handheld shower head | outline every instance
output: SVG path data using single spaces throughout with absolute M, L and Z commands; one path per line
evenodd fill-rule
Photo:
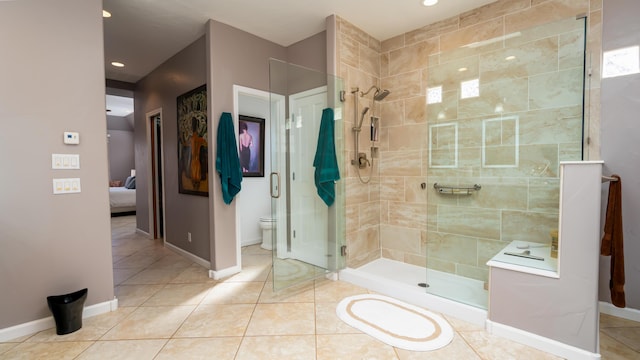
M 362 112 L 361 114 L 361 118 L 358 125 L 356 129 L 359 131 L 361 128 L 364 118 L 366 114 L 369 110 L 369 107 L 365 107 Z

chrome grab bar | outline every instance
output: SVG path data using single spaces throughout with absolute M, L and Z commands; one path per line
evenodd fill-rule
M 437 183 L 434 183 L 433 187 L 438 192 L 442 194 L 451 195 L 471 195 L 473 191 L 478 191 L 482 188 L 479 184 L 475 184 L 472 186 L 464 187 L 466 186 L 451 186 L 441 185 Z

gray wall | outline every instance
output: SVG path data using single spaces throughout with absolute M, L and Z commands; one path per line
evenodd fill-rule
M 562 169 L 560 214 L 561 218 L 559 244 L 558 278 L 546 277 L 523 272 L 498 268 L 499 264 L 492 264 L 490 271 L 489 319 L 494 322 L 535 334 L 594 353 L 598 353 L 598 331 L 597 266 L 600 240 L 598 236 L 600 203 L 601 163 L 590 163 L 561 165 Z
M 102 25 L 102 2 L 98 0 L 22 1 L 0 2 L 0 117 L 3 127 L 0 137 L 0 161 L 4 167 L 0 174 L 0 282 L 0 329 L 51 316 L 46 302 L 46 295 L 62 294 L 89 287 L 87 305 L 110 301 L 114 298 L 112 270 L 107 171 L 107 156 Z M 52 178 L 81 177 L 81 194 L 52 195 Z M 81 170 L 51 170 L 51 153 L 72 153 L 80 155 Z M 76 131 L 80 133 L 80 145 L 63 145 L 63 131 Z
M 210 99 L 211 130 L 209 134 L 210 154 L 210 163 L 214 163 L 216 142 L 215 138 L 220 117 L 223 112 L 233 112 L 233 84 L 265 91 L 269 91 L 269 58 L 286 59 L 286 48 L 224 24 L 211 20 L 207 23 L 208 59 L 209 66 L 208 81 L 212 88 Z M 213 220 L 210 225 L 212 243 L 211 252 L 212 269 L 220 270 L 236 266 L 237 253 L 236 248 L 236 200 L 227 206 L 222 199 L 219 176 L 215 173 L 215 167 L 211 166 L 209 170 L 213 180 L 210 184 L 210 210 Z
M 201 37 L 157 68 L 137 84 L 134 104 L 135 108 L 135 149 L 137 197 L 137 228 L 153 234 L 152 226 L 149 222 L 149 194 L 151 170 L 149 146 L 147 142 L 148 130 L 146 113 L 162 108 L 162 124 L 164 157 L 165 223 L 166 232 L 165 237 L 166 241 L 203 259 L 209 260 L 209 197 L 184 194 L 178 193 L 177 134 L 177 120 L 176 97 L 206 83 L 206 49 L 205 38 Z M 213 180 L 212 166 L 209 166 L 209 183 Z M 187 241 L 187 232 L 192 234 L 192 242 Z M 212 131 L 211 120 L 209 120 L 209 135 Z
M 607 175 L 615 173 L 622 177 L 624 246 L 626 282 L 625 287 L 627 308 L 640 309 L 640 267 L 637 260 L 640 256 L 640 224 L 637 220 L 640 212 L 640 153 L 637 148 L 640 143 L 640 127 L 638 123 L 638 114 L 640 114 L 640 74 L 603 79 L 601 87 L 601 157 L 605 161 L 603 173 Z M 640 44 L 640 23 L 637 18 L 640 13 L 640 3 L 636 0 L 605 0 L 603 4 L 603 52 L 616 49 Z M 610 277 L 610 257 L 601 257 L 600 266 L 600 300 L 610 302 L 608 285 Z M 603 215 L 607 201 L 608 184 L 602 184 L 603 197 Z
M 108 147 L 109 169 L 109 180 L 120 180 L 124 181 L 131 173 L 131 169 L 135 169 L 134 152 L 134 135 L 133 131 L 119 130 L 114 130 L 108 129 Z

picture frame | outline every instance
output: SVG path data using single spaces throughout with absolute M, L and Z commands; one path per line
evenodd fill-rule
M 264 177 L 264 161 L 265 157 L 264 150 L 265 128 L 265 119 L 261 118 L 243 115 L 239 115 L 238 134 L 238 147 L 240 164 L 243 177 Z
M 205 84 L 177 97 L 178 159 L 178 171 L 179 193 L 202 196 L 208 196 L 209 183 L 208 174 L 208 151 L 207 134 L 208 130 L 207 111 L 207 93 Z

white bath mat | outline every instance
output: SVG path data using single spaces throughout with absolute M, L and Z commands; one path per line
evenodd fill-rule
M 413 351 L 429 351 L 438 349 L 447 345 L 452 341 L 454 333 L 450 325 L 440 316 L 418 307 L 385 296 L 369 294 L 346 297 L 337 305 L 336 312 L 338 317 L 353 327 L 385 343 L 395 347 Z

